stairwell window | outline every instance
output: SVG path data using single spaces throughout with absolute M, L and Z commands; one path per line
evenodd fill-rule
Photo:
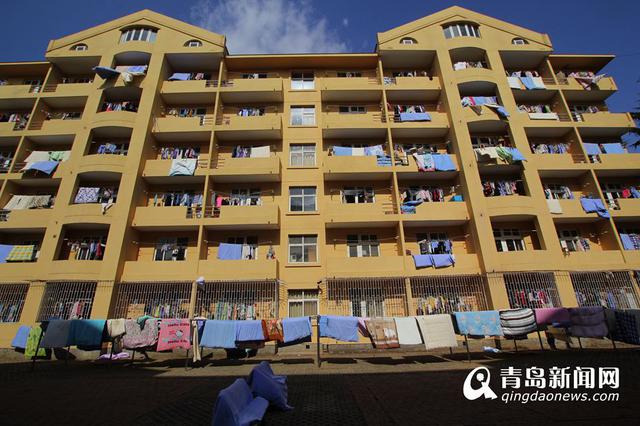
M 522 38 L 515 38 L 512 40 L 512 44 L 515 45 L 525 45 L 529 44 L 528 41 Z
M 84 51 L 88 50 L 88 46 L 86 44 L 80 43 L 82 44 L 77 44 L 73 46 L 72 46 L 70 50 L 75 51 Z
M 525 251 L 525 246 L 524 241 L 521 235 L 520 230 L 516 229 L 508 229 L 498 229 L 493 231 L 497 252 Z
M 352 234 L 347 236 L 347 243 L 348 257 L 354 258 L 355 257 L 377 257 L 380 255 L 379 246 L 379 242 L 376 235 L 371 234 L 363 235 Z
M 292 106 L 290 111 L 291 113 L 290 124 L 293 126 L 315 126 L 315 106 Z
M 316 211 L 316 187 L 289 187 L 289 207 L 291 212 L 311 212 Z
M 202 47 L 202 42 L 198 40 L 190 40 L 186 42 L 184 46 L 187 47 Z
M 314 79 L 314 74 L 311 72 L 293 72 L 291 75 L 291 90 L 312 90 L 315 88 Z
M 473 37 L 480 38 L 480 34 L 478 26 L 474 24 L 466 23 L 457 23 L 444 26 L 444 35 L 446 39 L 461 37 Z
M 317 235 L 289 235 L 289 263 L 312 263 L 317 262 L 318 258 L 317 253 Z
M 141 27 L 134 27 L 122 31 L 120 42 L 122 43 L 132 41 L 136 41 L 155 42 L 157 35 L 157 30 L 153 28 Z
M 413 39 L 415 38 L 407 37 L 405 37 L 400 40 L 400 44 L 417 44 L 417 40 Z
M 315 144 L 297 144 L 290 146 L 290 165 L 296 167 L 314 167 L 316 164 L 316 148 Z

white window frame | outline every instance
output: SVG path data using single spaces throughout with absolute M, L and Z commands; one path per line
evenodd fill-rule
M 380 257 L 380 243 L 376 234 L 351 234 L 347 236 L 347 257 L 351 258 L 374 257 Z
M 148 27 L 131 27 L 133 28 L 128 28 L 122 31 L 120 39 L 120 43 L 134 41 L 155 42 L 157 35 L 157 29 L 152 28 Z
M 315 126 L 316 124 L 315 106 L 290 106 L 290 126 Z
M 190 40 L 185 43 L 185 47 L 202 47 L 203 45 L 203 43 L 199 40 L 191 39 L 193 40 Z
M 581 237 L 579 231 L 572 229 L 568 230 L 562 230 L 558 231 L 558 236 L 561 247 L 566 250 L 570 252 L 575 252 L 579 251 L 577 246 L 582 243 L 580 243 Z
M 317 188 L 310 186 L 293 186 L 289 188 L 289 211 L 294 213 L 305 212 L 317 212 Z M 293 199 L 300 199 L 302 208 L 301 210 L 293 210 L 292 203 Z M 313 200 L 313 209 L 309 210 L 306 209 L 305 199 L 306 200 L 312 198 Z M 303 192 L 300 194 L 292 194 L 292 190 L 300 190 Z
M 291 318 L 291 308 L 292 304 L 300 304 L 302 309 L 302 316 L 309 316 L 318 315 L 319 311 L 319 306 L 320 302 L 318 290 L 288 290 L 288 309 L 287 316 Z M 315 304 L 315 313 L 310 313 L 307 315 L 307 309 L 308 304 Z
M 344 187 L 341 191 L 341 198 L 342 204 L 375 204 L 375 190 L 371 187 Z M 362 195 L 352 196 L 356 198 L 354 198 L 354 202 L 347 202 L 346 199 L 345 191 L 357 191 L 362 192 Z M 360 196 L 364 197 L 364 201 L 359 201 Z
M 315 84 L 314 73 L 309 71 L 295 71 L 291 73 L 291 90 L 315 90 Z
M 293 235 L 288 235 L 288 263 L 294 264 L 307 263 L 316 263 L 319 261 L 318 244 L 318 238 L 316 234 L 308 234 L 306 235 L 297 234 Z M 305 248 L 314 248 L 316 258 L 312 260 L 308 258 L 305 258 Z M 292 256 L 292 248 L 300 248 L 301 252 L 301 260 L 295 260 Z M 299 238 L 300 242 L 292 243 L 292 238 Z
M 498 229 L 494 229 L 493 232 L 494 240 L 496 244 L 496 248 L 498 252 L 526 251 L 526 245 L 519 229 L 507 228 L 500 228 Z M 499 245 L 501 249 L 498 248 L 498 244 Z M 512 247 L 509 247 L 511 243 Z
M 339 113 L 342 114 L 364 114 L 368 111 L 367 110 L 366 106 L 358 105 L 340 105 L 339 108 Z
M 527 45 L 528 43 L 525 39 L 521 38 L 515 38 L 512 40 L 512 44 L 515 45 Z
M 86 51 L 88 50 L 88 46 L 87 45 L 83 43 L 80 43 L 73 46 L 72 46 L 71 50 L 74 51 Z
M 400 40 L 400 44 L 406 44 L 408 45 L 417 44 L 417 41 L 414 39 L 410 37 L 405 37 Z
M 316 167 L 316 144 L 291 144 L 290 147 L 290 166 L 295 167 Z
M 469 23 L 455 23 L 447 25 L 443 28 L 444 35 L 446 39 L 461 37 L 471 37 L 480 38 L 480 33 L 479 28 L 477 25 Z

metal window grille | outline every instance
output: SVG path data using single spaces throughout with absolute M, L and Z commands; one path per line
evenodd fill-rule
M 67 281 L 51 281 L 46 283 L 45 290 L 38 316 L 38 321 L 44 321 L 52 319 L 72 319 L 89 318 L 90 316 L 97 284 L 96 282 Z
M 113 312 L 114 318 L 136 318 L 143 315 L 150 315 L 157 318 L 189 318 L 189 312 L 192 282 L 123 282 L 118 285 L 116 303 Z
M 607 271 L 598 271 L 596 272 L 571 272 L 570 276 L 577 300 L 579 306 L 604 306 L 613 309 L 638 309 L 640 305 L 640 301 L 629 272 L 625 271 L 619 271 L 615 272 Z
M 441 275 L 436 276 L 411 277 L 410 281 L 413 300 L 418 315 L 451 313 L 457 311 L 476 311 L 488 309 L 484 278 L 479 275 L 459 275 L 453 276 Z
M 327 279 L 327 314 L 364 317 L 407 316 L 407 298 L 404 278 L 340 278 L 340 279 Z
M 19 322 L 22 310 L 29 287 L 29 283 L 2 283 L 0 286 L 0 323 L 4 323 Z
M 255 281 L 216 281 L 206 282 L 197 289 L 195 314 L 211 319 L 226 320 L 238 320 L 269 319 L 278 318 L 278 282 L 274 280 L 257 280 Z
M 553 272 L 520 272 L 516 273 L 507 273 L 503 274 L 504 281 L 508 295 L 509 303 L 511 308 L 544 308 L 557 307 L 561 306 L 555 279 Z

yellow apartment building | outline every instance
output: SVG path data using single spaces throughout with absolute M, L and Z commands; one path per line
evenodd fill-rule
M 130 318 L 146 313 L 162 317 L 240 319 L 322 314 L 381 316 L 503 308 L 593 305 L 628 308 L 640 306 L 636 270 L 640 270 L 640 154 L 628 153 L 619 140 L 634 124 L 629 114 L 608 112 L 605 100 L 617 90 L 614 80 L 600 72 L 613 55 L 555 55 L 550 37 L 455 6 L 379 34 L 373 53 L 234 55 L 226 51 L 225 37 L 146 10 L 49 42 L 44 61 L 0 63 L 0 346 L 7 347 L 18 326 L 53 318 Z M 582 196 L 602 202 L 601 216 L 583 211 Z M 433 262 L 417 269 L 416 261 Z

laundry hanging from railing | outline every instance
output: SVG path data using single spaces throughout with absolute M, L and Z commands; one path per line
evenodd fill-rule
M 19 210 L 41 208 L 48 208 L 52 206 L 54 197 L 51 195 L 13 195 L 6 205 L 4 207 L 5 210 Z
M 630 233 L 621 233 L 619 234 L 624 250 L 640 250 L 640 234 Z
M 482 115 L 482 106 L 486 106 L 496 113 L 500 118 L 508 118 L 509 114 L 504 107 L 497 103 L 497 97 L 473 96 L 466 96 L 461 99 L 461 103 L 463 107 L 470 107 L 477 115 Z
M 610 218 L 610 214 L 608 210 L 604 205 L 601 199 L 596 199 L 592 198 L 582 197 L 580 201 L 584 211 L 587 213 L 591 213 L 595 212 L 599 217 L 604 218 Z
M 197 159 L 173 159 L 171 165 L 168 175 L 171 176 L 193 176 L 195 172 L 197 165 Z
M 532 151 L 536 154 L 564 154 L 569 152 L 569 144 L 563 143 L 551 144 L 547 144 L 541 143 L 539 144 L 532 144 L 531 147 Z
M 271 153 L 271 146 L 267 145 L 263 146 L 245 146 L 239 145 L 235 146 L 232 152 L 232 158 L 266 158 L 270 157 Z
M 449 154 L 436 154 L 438 153 L 430 154 L 419 154 L 415 151 L 412 155 L 420 172 L 439 171 L 455 171 L 456 168 Z
M 524 191 L 522 187 L 521 181 L 511 180 L 502 180 L 500 181 L 482 181 L 482 187 L 483 193 L 486 197 L 493 196 L 501 196 L 520 195 L 524 195 Z

